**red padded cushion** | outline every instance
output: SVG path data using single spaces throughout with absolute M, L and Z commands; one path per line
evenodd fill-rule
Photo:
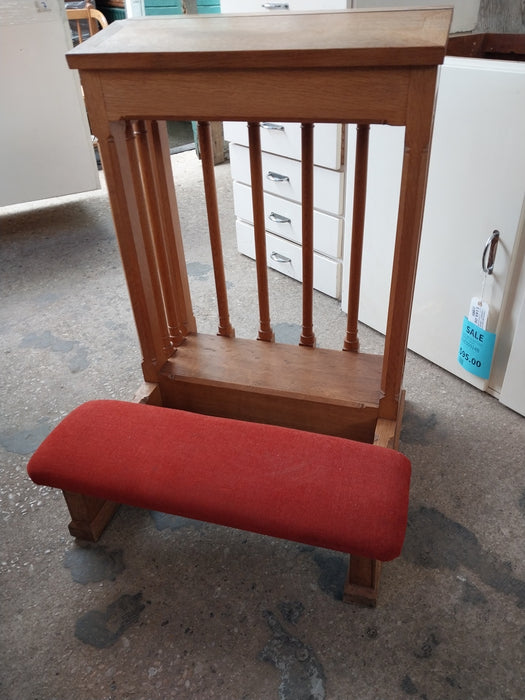
M 207 416 L 178 410 L 117 401 L 93 401 L 80 406 L 61 422 L 42 443 L 28 464 L 28 474 L 37 483 L 130 505 L 187 517 L 386 561 L 400 555 L 406 529 L 410 474 L 410 464 L 407 458 L 396 451 L 335 437 L 279 427 Z

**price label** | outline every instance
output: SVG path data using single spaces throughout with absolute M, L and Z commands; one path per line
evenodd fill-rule
M 494 349 L 496 334 L 488 331 L 475 324 L 466 317 L 464 318 L 458 355 L 458 362 L 464 369 L 477 376 L 484 379 L 488 379 L 490 371 Z
M 489 312 L 489 308 L 488 304 L 478 297 L 473 297 L 470 304 L 468 320 L 483 329 L 487 328 Z

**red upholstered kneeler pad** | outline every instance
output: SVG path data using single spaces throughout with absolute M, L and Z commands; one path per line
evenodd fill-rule
M 61 422 L 43 442 L 28 464 L 28 472 L 33 482 L 116 502 L 178 515 L 385 561 L 391 560 L 400 554 L 406 530 L 410 474 L 409 460 L 396 451 L 343 439 L 284 428 L 208 416 L 177 410 L 117 401 L 93 401 L 80 406 Z

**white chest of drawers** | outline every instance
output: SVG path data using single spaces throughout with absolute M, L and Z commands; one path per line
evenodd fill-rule
M 267 262 L 270 267 L 301 281 L 301 163 L 299 159 L 264 150 L 262 156 L 264 184 L 264 203 L 267 245 Z M 340 166 L 340 151 L 335 160 L 339 164 L 338 168 L 321 167 L 315 157 L 314 176 L 314 284 L 316 289 L 336 298 L 341 296 L 343 238 L 344 174 Z M 249 153 L 244 136 L 235 135 L 240 129 L 247 130 L 245 125 L 225 123 L 225 138 L 230 141 L 230 156 L 234 190 L 237 242 L 239 251 L 250 257 L 255 257 L 249 159 Z M 335 156 L 336 147 L 341 148 L 341 127 L 337 125 L 318 125 L 314 127 L 321 132 L 316 140 L 319 145 L 327 141 L 324 157 L 331 148 Z M 283 124 L 280 133 L 290 142 L 285 132 L 301 128 L 295 124 Z M 273 145 L 266 143 L 262 148 L 271 149 Z
M 265 122 L 261 124 L 261 140 L 264 182 L 264 201 L 266 228 L 267 260 L 268 266 L 301 282 L 302 277 L 301 260 L 301 124 Z M 341 297 L 344 215 L 343 127 L 335 124 L 316 124 L 314 132 L 314 288 L 337 299 Z M 247 126 L 239 122 L 225 122 L 224 127 L 224 138 L 230 142 L 230 156 L 234 189 L 237 242 L 239 251 L 250 257 L 255 257 Z M 255 12 L 292 10 L 345 9 L 350 5 L 346 0 L 291 0 L 284 3 L 270 2 L 266 3 L 261 0 L 221 0 L 221 12 Z

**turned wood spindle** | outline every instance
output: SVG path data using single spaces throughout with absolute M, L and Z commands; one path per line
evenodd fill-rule
M 155 345 L 155 363 L 162 363 L 170 356 L 173 350 L 170 338 L 165 310 L 157 257 L 155 248 L 154 223 L 152 223 L 150 202 L 151 185 L 151 173 L 146 142 L 146 129 L 144 121 L 140 120 L 126 121 L 126 143 L 130 162 L 134 193 L 138 206 L 138 214 L 142 233 L 143 251 L 146 261 L 148 273 L 147 282 L 149 288 L 148 292 L 153 302 L 157 324 L 160 332 L 154 339 Z
M 270 320 L 267 265 L 266 242 L 266 232 L 264 206 L 262 158 L 260 136 L 260 127 L 258 122 L 248 122 L 252 200 L 254 224 L 257 282 L 260 320 L 260 326 L 257 340 L 274 341 L 274 335 Z
M 347 327 L 343 350 L 356 352 L 359 350 L 358 321 L 361 274 L 366 202 L 369 140 L 369 132 L 370 128 L 368 124 L 357 124 L 355 167 L 354 172 L 354 193 L 349 280 Z
M 179 277 L 173 264 L 173 253 L 170 246 L 170 240 L 174 239 L 170 219 L 163 204 L 165 200 L 166 193 L 162 181 L 163 170 L 162 155 L 162 141 L 158 122 L 145 120 L 136 122 L 135 138 L 142 178 L 146 207 L 150 225 L 151 239 L 157 262 L 159 283 L 163 301 L 169 340 L 167 348 L 179 345 L 184 339 L 184 332 L 178 308 L 178 297 L 174 288 L 174 281 Z
M 313 328 L 313 197 L 314 178 L 313 173 L 313 135 L 314 125 L 310 123 L 302 123 L 301 128 L 302 164 L 301 168 L 302 174 L 302 281 L 303 308 L 302 329 L 300 340 L 300 345 L 311 347 L 315 347 L 315 337 Z
M 207 214 L 216 290 L 219 319 L 218 335 L 232 337 L 236 334 L 230 322 L 226 284 L 221 236 L 215 176 L 212 130 L 210 122 L 198 121 L 198 134 L 205 193 Z

